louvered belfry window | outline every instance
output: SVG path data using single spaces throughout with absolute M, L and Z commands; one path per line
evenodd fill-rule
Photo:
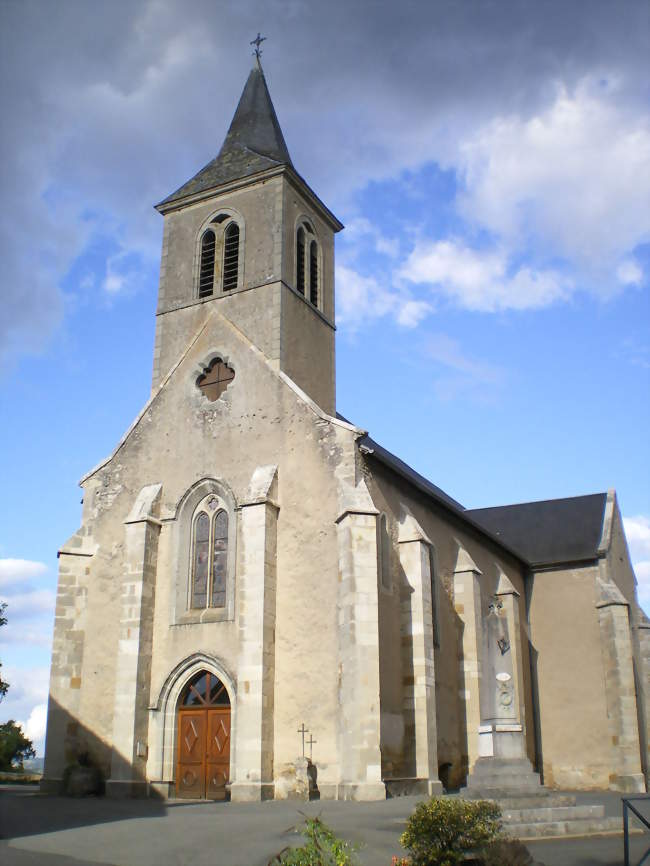
M 226 227 L 224 238 L 224 255 L 223 278 L 223 291 L 227 291 L 237 287 L 238 279 L 239 237 L 239 227 L 236 222 L 232 222 Z
M 203 298 L 212 295 L 213 291 L 215 263 L 216 236 L 213 230 L 209 229 L 204 234 L 201 241 L 201 251 L 199 285 L 199 298 Z
M 313 305 L 318 306 L 318 246 L 315 240 L 313 240 L 310 245 L 310 300 Z
M 211 496 L 201 506 L 193 521 L 191 603 L 192 609 L 213 608 L 226 608 L 228 555 L 228 513 L 219 504 L 217 497 Z
M 296 263 L 297 289 L 301 294 L 305 295 L 305 234 L 302 227 L 298 229 L 297 235 L 296 258 Z

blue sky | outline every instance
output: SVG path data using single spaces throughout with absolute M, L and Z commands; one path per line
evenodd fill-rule
M 148 397 L 162 220 L 152 207 L 217 153 L 249 71 L 249 42 L 260 29 L 268 37 L 262 62 L 294 165 L 347 226 L 337 239 L 338 410 L 469 508 L 617 489 L 646 610 L 650 607 L 650 476 L 647 432 L 650 427 L 650 142 L 647 3 L 480 2 L 313 4 L 294 2 L 194 3 L 191 21 L 182 2 L 58 3 L 55 17 L 49 3 L 8 1 L 0 9 L 3 104 L 12 122 L 3 125 L 1 248 L 4 313 L 0 319 L 0 473 L 3 495 L 0 529 L 0 596 L 8 602 L 9 625 L 0 631 L 0 659 L 12 689 L 0 706 L 0 720 L 19 718 L 40 747 L 43 737 L 58 549 L 79 525 L 80 476 L 109 453 Z

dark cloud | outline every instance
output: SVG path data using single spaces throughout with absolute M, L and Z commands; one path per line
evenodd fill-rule
M 4 207 L 0 224 L 4 311 L 0 326 L 0 350 L 38 347 L 62 316 L 61 278 L 95 231 L 112 232 L 120 245 L 152 260 L 157 256 L 161 220 L 150 207 L 178 186 L 216 153 L 225 132 L 250 65 L 249 42 L 259 28 L 268 37 L 263 60 L 276 106 L 295 165 L 334 209 L 349 209 L 355 192 L 369 181 L 398 175 L 431 159 L 454 165 L 454 141 L 497 115 L 531 116 L 553 100 L 558 81 L 570 89 L 586 76 L 617 82 L 617 99 L 632 111 L 640 110 L 647 90 L 648 6 L 645 2 L 531 2 L 496 0 L 417 2 L 330 2 L 326 4 L 274 0 L 215 4 L 212 0 L 91 3 L 5 0 L 0 9 L 0 73 L 3 107 L 1 175 Z

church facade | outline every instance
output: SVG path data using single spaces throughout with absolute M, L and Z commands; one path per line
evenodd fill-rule
M 111 455 L 84 477 L 82 525 L 60 550 L 43 790 L 61 791 L 68 767 L 81 758 L 101 769 L 112 796 L 202 797 L 245 801 L 293 796 L 299 786 L 306 729 L 310 771 L 322 798 L 379 799 L 405 791 L 431 793 L 472 782 L 473 775 L 509 766 L 537 771 L 546 787 L 646 791 L 650 708 L 650 626 L 639 606 L 615 493 L 469 511 L 335 412 L 334 237 L 343 226 L 294 169 L 260 68 L 255 62 L 220 153 L 198 174 L 157 206 L 164 222 L 151 397 Z

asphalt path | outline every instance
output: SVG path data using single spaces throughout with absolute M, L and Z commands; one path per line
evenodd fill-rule
M 101 798 L 76 799 L 44 796 L 30 786 L 0 786 L 0 863 L 5 866 L 90 866 L 94 864 L 125 866 L 265 866 L 272 855 L 287 846 L 301 844 L 294 828 L 303 821 L 303 815 L 318 815 L 341 836 L 363 846 L 358 855 L 363 866 L 390 866 L 392 856 L 404 853 L 398 841 L 406 820 L 420 798 L 404 797 L 373 803 L 330 801 L 303 803 L 277 801 L 253 804 L 142 800 L 118 801 Z M 623 835 L 575 839 L 554 839 L 527 843 L 534 857 L 547 866 L 620 866 L 623 862 Z M 631 841 L 636 864 L 650 842 L 650 836 L 635 835 Z M 620 814 L 620 795 L 600 794 L 609 814 Z

